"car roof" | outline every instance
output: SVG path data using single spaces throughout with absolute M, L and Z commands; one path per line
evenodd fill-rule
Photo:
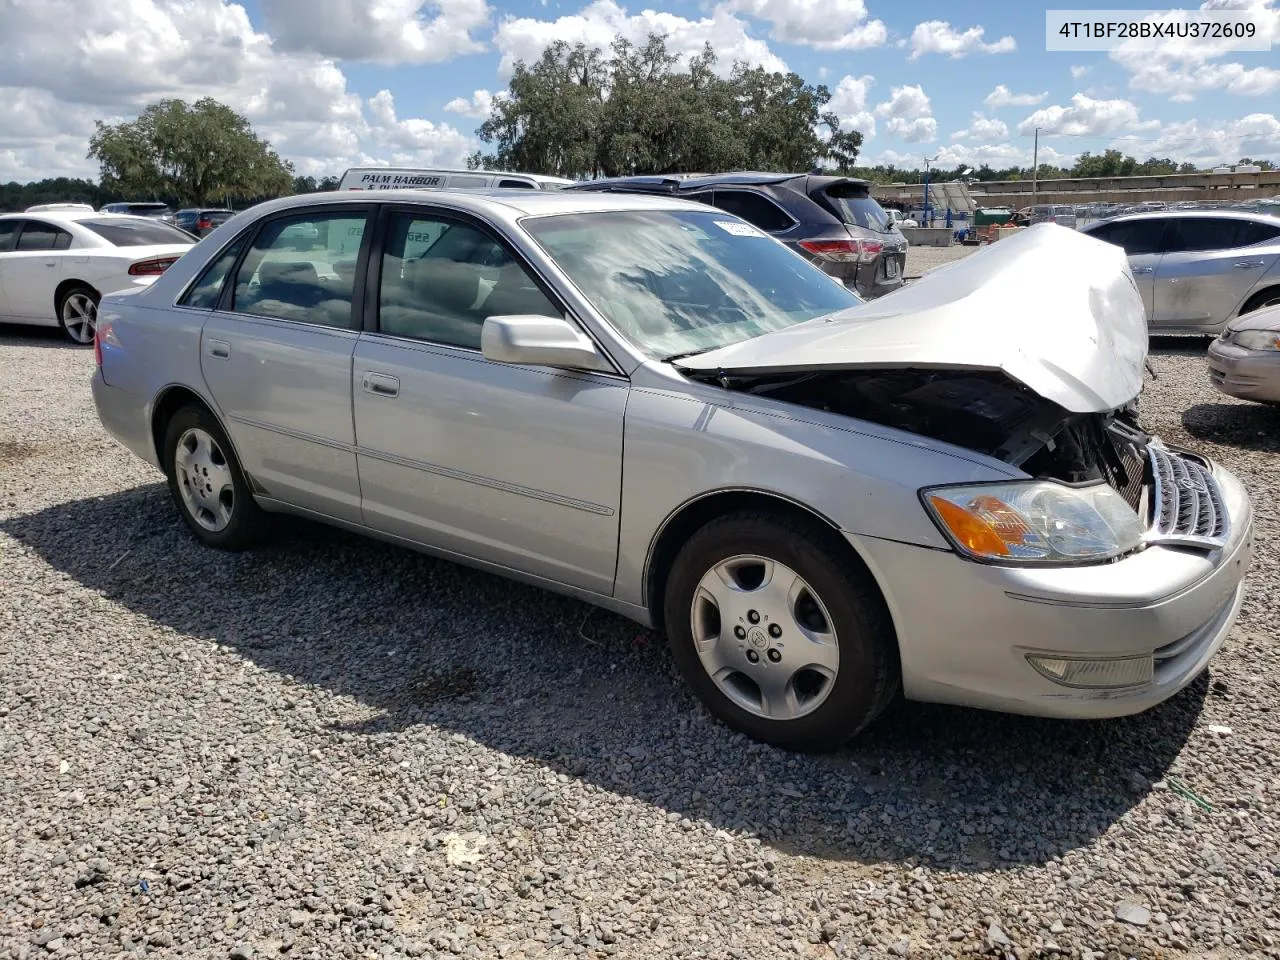
M 557 176 L 511 171 L 442 167 L 382 166 L 359 166 L 346 169 L 341 179 L 345 180 L 350 174 L 357 172 L 416 173 L 432 175 L 437 174 L 467 174 L 480 176 L 513 177 L 520 177 L 541 183 L 550 183 L 571 184 L 577 182 L 571 179 Z
M 397 203 L 442 204 L 479 213 L 487 210 L 505 211 L 508 216 L 566 214 L 634 210 L 709 210 L 704 205 L 662 195 L 605 193 L 582 191 L 515 191 L 508 189 L 482 190 L 426 190 L 409 188 L 371 192 L 365 191 L 329 191 L 281 198 L 265 202 L 252 208 L 257 215 L 316 206 L 339 204 Z
M 1280 216 L 1271 213 L 1236 210 L 1178 209 L 1161 209 L 1122 214 L 1104 219 L 1106 223 L 1111 224 L 1120 222 L 1146 220 L 1163 220 L 1173 218 L 1182 218 L 1201 219 L 1206 218 L 1223 219 L 1234 219 L 1254 221 L 1260 220 L 1272 223 L 1280 222 Z M 1086 229 L 1094 225 L 1090 223 Z M 1099 219 L 1098 223 L 1105 222 Z
M 84 220 L 108 220 L 124 222 L 132 221 L 154 223 L 153 219 L 125 214 L 97 211 L 67 210 L 51 210 L 45 211 L 24 212 L 7 214 L 0 214 L 0 220 L 25 219 L 36 219 L 59 223 L 73 223 Z
M 807 177 L 822 183 L 833 183 L 838 181 L 870 186 L 872 181 L 830 174 L 791 173 L 748 171 L 717 173 L 718 174 L 686 173 L 606 178 L 585 182 L 583 186 L 603 186 L 610 185 L 679 191 L 691 191 L 719 185 L 758 186 L 770 185 Z

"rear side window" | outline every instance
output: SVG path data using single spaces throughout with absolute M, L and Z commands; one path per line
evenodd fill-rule
M 1091 232 L 1093 237 L 1121 247 L 1130 256 L 1162 252 L 1161 240 L 1165 232 L 1166 224 L 1164 220 L 1153 219 L 1123 222 L 1105 225 Z
M 536 185 L 524 181 L 508 179 L 501 179 L 497 185 L 500 188 L 527 189 L 536 189 Z
M 789 230 L 796 222 L 774 202 L 759 194 L 738 190 L 715 190 L 713 198 L 714 206 L 733 214 L 767 232 L 777 232 Z
M 80 220 L 80 224 L 118 247 L 139 246 L 158 244 L 190 244 L 194 242 L 190 235 L 172 226 L 157 220 L 138 218 L 129 220 L 104 218 Z
M 240 265 L 236 275 L 232 307 L 233 312 L 343 328 L 351 328 L 354 278 L 367 217 L 364 213 L 319 213 L 271 220 L 262 227 Z
M 18 228 L 21 221 L 0 221 L 0 253 L 12 251 L 14 249 Z
M 1273 240 L 1280 238 L 1280 223 L 1265 223 L 1253 221 L 1242 222 L 1241 246 L 1246 246 Z
M 215 309 L 220 299 L 223 284 L 245 243 L 244 239 L 240 238 L 220 254 L 205 270 L 183 298 L 179 301 L 181 305 L 203 309 Z
M 69 248 L 72 240 L 71 234 L 65 230 L 52 225 L 28 220 L 18 239 L 16 247 L 18 251 L 64 250 Z

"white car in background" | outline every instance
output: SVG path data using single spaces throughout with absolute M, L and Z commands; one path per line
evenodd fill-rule
M 83 211 L 53 210 L 0 215 L 0 322 L 60 326 L 73 342 L 89 345 L 94 339 L 98 301 L 104 294 L 153 280 L 195 244 L 195 239 L 181 230 L 154 219 Z

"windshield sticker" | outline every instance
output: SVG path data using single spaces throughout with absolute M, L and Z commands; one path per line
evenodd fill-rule
M 760 237 L 765 236 L 760 231 L 748 224 L 743 222 L 727 221 L 712 221 L 717 225 L 732 235 L 737 236 L 749 236 Z

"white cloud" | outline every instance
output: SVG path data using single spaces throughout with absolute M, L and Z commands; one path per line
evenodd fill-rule
M 1229 121 L 1203 121 L 1195 119 L 1167 124 L 1161 127 L 1156 138 L 1144 141 L 1141 148 L 1143 155 L 1171 157 L 1180 162 L 1192 162 L 1200 166 L 1210 166 L 1225 163 L 1233 163 L 1246 156 L 1274 156 L 1280 153 L 1280 121 L 1275 114 L 1258 112 Z M 1119 137 L 1111 146 L 1129 153 L 1135 152 L 1125 139 Z
M 369 151 L 379 147 L 361 98 L 349 89 L 346 75 L 334 61 L 314 53 L 281 51 L 271 36 L 254 28 L 243 7 L 228 0 L 133 0 L 129 3 L 86 2 L 82 0 L 0 0 L 0 153 L 4 178 L 40 179 L 46 176 L 97 176 L 97 164 L 85 157 L 95 118 L 110 122 L 134 117 L 147 103 L 171 96 L 191 101 L 210 95 L 244 114 L 280 153 L 304 173 L 338 173 L 348 164 L 370 162 Z M 458 156 L 457 133 L 450 126 L 399 118 L 402 139 L 415 131 L 428 141 L 422 123 L 435 129 L 433 150 Z
M 336 59 L 396 63 L 421 63 L 442 62 L 485 49 L 474 33 L 489 24 L 492 12 L 485 0 L 303 0 L 260 0 L 264 19 L 279 49 L 287 51 L 305 51 Z M 426 13 L 434 8 L 435 16 Z
M 832 92 L 832 98 L 827 108 L 839 115 L 843 129 L 860 131 L 866 141 L 876 135 L 876 121 L 874 115 L 867 107 L 867 98 L 874 79 L 870 74 L 857 77 L 846 75 L 840 81 Z
M 488 119 L 495 99 L 503 97 L 503 91 L 495 95 L 484 89 L 477 89 L 470 98 L 464 97 L 456 97 L 445 104 L 444 110 L 468 117 L 479 119 Z
M 1121 99 L 1099 100 L 1078 93 L 1073 96 L 1069 106 L 1055 105 L 1036 111 L 1018 125 L 1018 133 L 1029 134 L 1039 127 L 1042 133 L 1078 136 L 1106 136 L 1122 130 L 1148 130 L 1160 127 L 1158 121 L 1140 121 L 1138 106 L 1129 101 Z
M 976 143 L 996 141 L 1007 138 L 1009 134 L 1008 126 L 999 119 L 986 117 L 979 113 L 975 113 L 969 127 L 956 132 L 952 136 L 953 140 L 967 139 Z
M 985 164 L 997 169 L 1001 169 L 1015 166 L 1029 168 L 1033 161 L 1032 148 L 1018 144 L 1005 143 L 971 145 L 959 143 L 940 146 L 936 151 L 936 159 L 930 164 L 933 169 L 951 169 L 961 165 L 979 167 Z M 911 169 L 920 169 L 923 165 L 921 155 L 903 151 L 887 150 L 877 155 L 860 158 L 869 165 L 883 163 Z M 1076 155 L 1061 153 L 1042 143 L 1039 152 L 1039 163 L 1070 167 Z
M 1205 40 L 1174 37 L 1154 51 L 1142 49 L 1134 42 L 1127 42 L 1109 54 L 1129 75 L 1129 87 L 1134 90 L 1168 96 L 1178 102 L 1188 102 L 1199 93 L 1219 90 L 1239 96 L 1264 96 L 1280 91 L 1280 70 L 1265 66 L 1247 67 L 1240 62 L 1215 63 L 1232 52 L 1230 39 Z M 1273 45 L 1280 44 L 1280 7 L 1275 0 L 1211 0 L 1201 5 L 1202 9 L 1249 8 L 1264 37 L 1269 37 Z M 1165 22 L 1179 22 L 1186 19 L 1186 11 L 1171 11 L 1149 19 Z
M 370 127 L 374 141 L 378 144 L 392 149 L 399 162 L 410 162 L 451 166 L 462 165 L 466 157 L 476 146 L 473 140 L 448 124 L 435 124 L 422 118 L 398 119 L 393 97 L 389 90 L 383 89 L 368 101 L 371 116 Z
M 1010 106 L 1033 106 L 1042 102 L 1049 96 L 1047 91 L 1036 94 L 1025 93 L 1021 94 L 1013 94 L 1005 84 L 998 84 L 983 101 L 988 107 L 993 109 Z
M 668 50 L 684 57 L 700 53 L 707 42 L 711 43 L 720 59 L 717 67 L 723 72 L 729 71 L 734 61 L 739 60 L 774 71 L 787 71 L 786 64 L 769 50 L 767 43 L 750 35 L 746 24 L 724 7 L 717 7 L 709 17 L 691 20 L 675 14 L 647 9 L 636 15 L 630 15 L 613 0 L 596 0 L 577 13 L 551 21 L 525 17 L 506 17 L 498 25 L 493 40 L 501 55 L 498 74 L 503 78 L 509 77 L 517 61 L 533 62 L 556 39 L 574 44 L 579 42 L 605 50 L 619 36 L 639 45 L 652 33 L 666 34 Z
M 962 32 L 955 30 L 948 21 L 930 20 L 918 24 L 911 35 L 909 59 L 913 60 L 927 54 L 943 54 L 955 59 L 974 54 L 997 54 L 1013 52 L 1017 47 L 1013 36 L 1005 36 L 991 43 L 984 42 L 985 28 L 976 25 Z
M 1074 80 L 1078 80 L 1084 77 L 1091 71 L 1092 67 L 1087 65 L 1072 65 L 1070 68 L 1071 75 Z
M 919 84 L 891 88 L 889 99 L 877 105 L 874 111 L 875 116 L 888 119 L 885 125 L 887 132 L 908 142 L 930 142 L 937 138 L 937 120 L 933 117 L 930 99 Z
M 768 22 L 773 26 L 772 39 L 781 42 L 805 45 L 824 50 L 857 50 L 883 46 L 888 40 L 888 31 L 882 20 L 867 20 L 867 10 L 863 0 L 728 0 L 723 8 Z

